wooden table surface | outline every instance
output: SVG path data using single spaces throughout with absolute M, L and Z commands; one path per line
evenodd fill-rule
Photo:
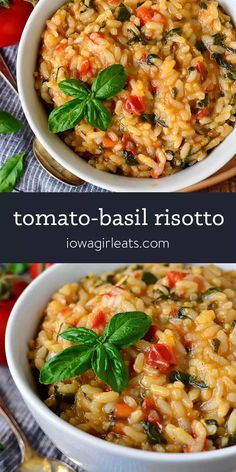
M 201 192 L 236 192 L 236 177 L 234 177 L 230 179 L 216 185 L 209 187 L 204 190 L 201 190 Z

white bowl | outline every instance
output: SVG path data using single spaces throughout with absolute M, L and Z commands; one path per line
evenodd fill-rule
M 27 360 L 28 342 L 35 334 L 44 308 L 49 301 L 53 292 L 66 283 L 77 280 L 92 271 L 96 273 L 113 270 L 122 264 L 59 264 L 50 268 L 29 285 L 15 304 L 8 323 L 6 337 L 6 351 L 8 363 L 13 378 L 27 405 L 42 429 L 62 452 L 88 471 L 97 472 L 158 472 L 198 472 L 205 472 L 207 467 L 208 472 L 232 472 L 235 468 L 236 446 L 214 451 L 185 454 L 173 454 L 142 451 L 113 444 L 84 432 L 64 421 L 54 414 L 40 399 L 37 393 L 31 371 Z M 221 264 L 222 269 L 230 269 L 235 268 L 236 264 Z
M 76 175 L 80 177 L 84 180 L 93 184 L 112 191 L 125 192 L 168 192 L 180 190 L 198 182 L 208 177 L 218 170 L 232 158 L 236 151 L 236 128 L 218 147 L 214 149 L 204 161 L 196 164 L 192 167 L 185 169 L 176 174 L 158 179 L 153 179 L 133 178 L 114 175 L 100 171 L 92 167 L 83 159 L 79 157 L 56 135 L 51 134 L 47 128 L 47 114 L 44 104 L 37 95 L 34 88 L 33 74 L 36 68 L 36 61 L 38 53 L 41 32 L 44 28 L 47 19 L 61 6 L 65 3 L 65 0 L 54 0 L 53 2 L 46 0 L 40 0 L 29 18 L 20 41 L 17 64 L 17 80 L 20 98 L 25 115 L 34 133 L 48 152 L 63 166 Z M 235 0 L 220 0 L 219 3 L 228 11 L 236 24 L 236 4 Z

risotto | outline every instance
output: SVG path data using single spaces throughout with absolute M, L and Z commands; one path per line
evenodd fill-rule
M 72 129 L 63 133 L 64 142 L 96 169 L 130 177 L 155 178 L 172 174 L 205 158 L 210 150 L 217 146 L 233 129 L 235 121 L 236 65 L 236 34 L 231 20 L 216 1 L 180 0 L 147 0 L 143 2 L 128 0 L 121 4 L 118 0 L 76 0 L 63 6 L 49 19 L 43 32 L 37 70 L 35 74 L 35 86 L 44 101 L 52 107 L 58 107 L 72 98 L 61 91 L 58 85 L 62 80 L 80 79 L 90 87 L 100 71 L 112 64 L 122 64 L 128 73 L 128 79 L 123 90 L 104 104 L 113 118 L 107 132 L 92 127 L 83 119 Z
M 77 282 L 66 285 L 55 293 L 45 310 L 42 322 L 35 339 L 30 342 L 29 359 L 37 377 L 54 360 L 72 349 L 86 350 L 86 337 L 82 346 L 62 337 L 65 332 L 88 334 L 101 341 L 109 324 L 120 316 L 140 317 L 140 324 L 144 318 L 149 320 L 149 328 L 142 339 L 127 343 L 127 335 L 122 348 L 117 341 L 117 334 L 109 339 L 119 347 L 122 361 L 128 373 L 125 387 L 116 391 L 94 373 L 94 364 L 85 368 L 83 374 L 61 380 L 44 387 L 42 394 L 47 406 L 67 422 L 84 431 L 114 443 L 149 451 L 168 452 L 194 452 L 216 449 L 236 445 L 236 271 L 226 272 L 215 266 L 189 266 L 181 264 L 146 264 L 129 266 L 112 273 L 107 273 L 99 276 L 91 274 Z M 134 335 L 136 326 L 129 335 Z

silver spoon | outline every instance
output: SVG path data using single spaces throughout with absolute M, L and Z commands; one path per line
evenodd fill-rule
M 44 169 L 55 178 L 60 181 L 66 184 L 74 186 L 80 186 L 84 184 L 83 180 L 73 174 L 58 163 L 45 149 L 41 144 L 35 136 L 33 143 L 33 153 L 37 160 Z M 8 67 L 1 53 L 0 54 L 0 75 L 3 79 L 11 88 L 18 96 L 17 84 Z
M 0 413 L 5 420 L 7 421 L 15 435 L 21 452 L 21 465 L 17 468 L 15 472 L 75 472 L 72 468 L 63 462 L 46 458 L 37 454 L 31 447 L 23 432 L 19 426 L 16 420 L 1 397 L 0 400 Z

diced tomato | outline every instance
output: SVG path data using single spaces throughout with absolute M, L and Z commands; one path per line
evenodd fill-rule
M 202 61 L 200 61 L 196 63 L 196 68 L 200 75 L 200 78 L 202 82 L 206 80 L 207 76 L 207 74 L 208 72 L 206 67 Z
M 143 98 L 132 95 L 130 95 L 129 98 L 127 98 L 124 105 L 124 109 L 128 112 L 135 115 L 139 115 L 144 112 L 145 108 L 145 103 Z
M 91 326 L 92 330 L 94 328 L 101 327 L 99 326 L 105 327 L 106 323 L 106 316 L 104 312 L 100 310 L 94 317 L 92 321 Z
M 87 74 L 87 73 L 91 71 L 91 64 L 89 59 L 85 59 L 82 63 L 80 72 L 81 76 L 83 76 Z
M 161 430 L 162 432 L 163 427 L 160 416 L 156 410 L 154 404 L 149 398 L 145 397 L 143 402 L 142 404 L 142 408 L 144 420 L 156 425 L 160 432 Z
M 142 24 L 144 24 L 150 21 L 152 21 L 153 17 L 155 13 L 156 12 L 152 9 L 144 6 L 142 6 L 137 9 L 137 16 L 141 21 Z
M 103 146 L 107 148 L 111 148 L 115 145 L 117 141 L 113 141 L 109 136 L 108 134 L 105 134 L 103 138 Z
M 204 108 L 197 113 L 196 115 L 196 119 L 199 120 L 200 120 L 210 115 L 210 111 L 208 107 Z
M 123 149 L 133 153 L 134 155 L 136 152 L 136 145 L 128 135 L 124 135 L 122 139 L 122 141 Z
M 90 39 L 94 44 L 99 45 L 103 42 L 102 41 L 104 38 L 105 37 L 103 33 L 95 32 L 96 33 L 91 33 L 89 36 Z
M 131 407 L 124 403 L 117 403 L 115 409 L 115 416 L 119 418 L 128 418 L 132 412 L 134 410 Z
M 194 282 L 198 284 L 198 288 L 200 291 L 204 289 L 205 285 L 204 287 L 204 283 L 201 277 L 195 276 L 194 278 Z
M 175 271 L 168 271 L 166 275 L 168 280 L 168 284 L 170 288 L 171 288 L 175 287 L 176 283 L 181 280 L 185 278 L 188 274 L 188 273 L 181 272 Z
M 160 174 L 157 170 L 158 169 L 152 169 L 150 172 L 150 176 L 154 179 L 158 179 L 158 178 Z
M 158 328 L 158 326 L 153 324 L 154 325 L 151 325 L 147 333 L 145 334 L 144 339 L 148 341 L 151 341 L 156 339 L 156 338 L 155 334 Z
M 165 344 L 157 343 L 155 344 L 154 344 L 149 352 L 147 359 L 147 363 L 153 367 L 157 368 L 159 369 L 161 373 L 168 373 L 175 369 L 177 362 L 176 355 L 173 347 Z
M 179 310 L 178 308 L 174 308 L 171 312 L 171 314 L 174 318 L 176 316 Z
M 141 273 L 140 272 L 136 272 L 134 275 L 134 276 L 136 279 L 140 279 L 141 275 Z

